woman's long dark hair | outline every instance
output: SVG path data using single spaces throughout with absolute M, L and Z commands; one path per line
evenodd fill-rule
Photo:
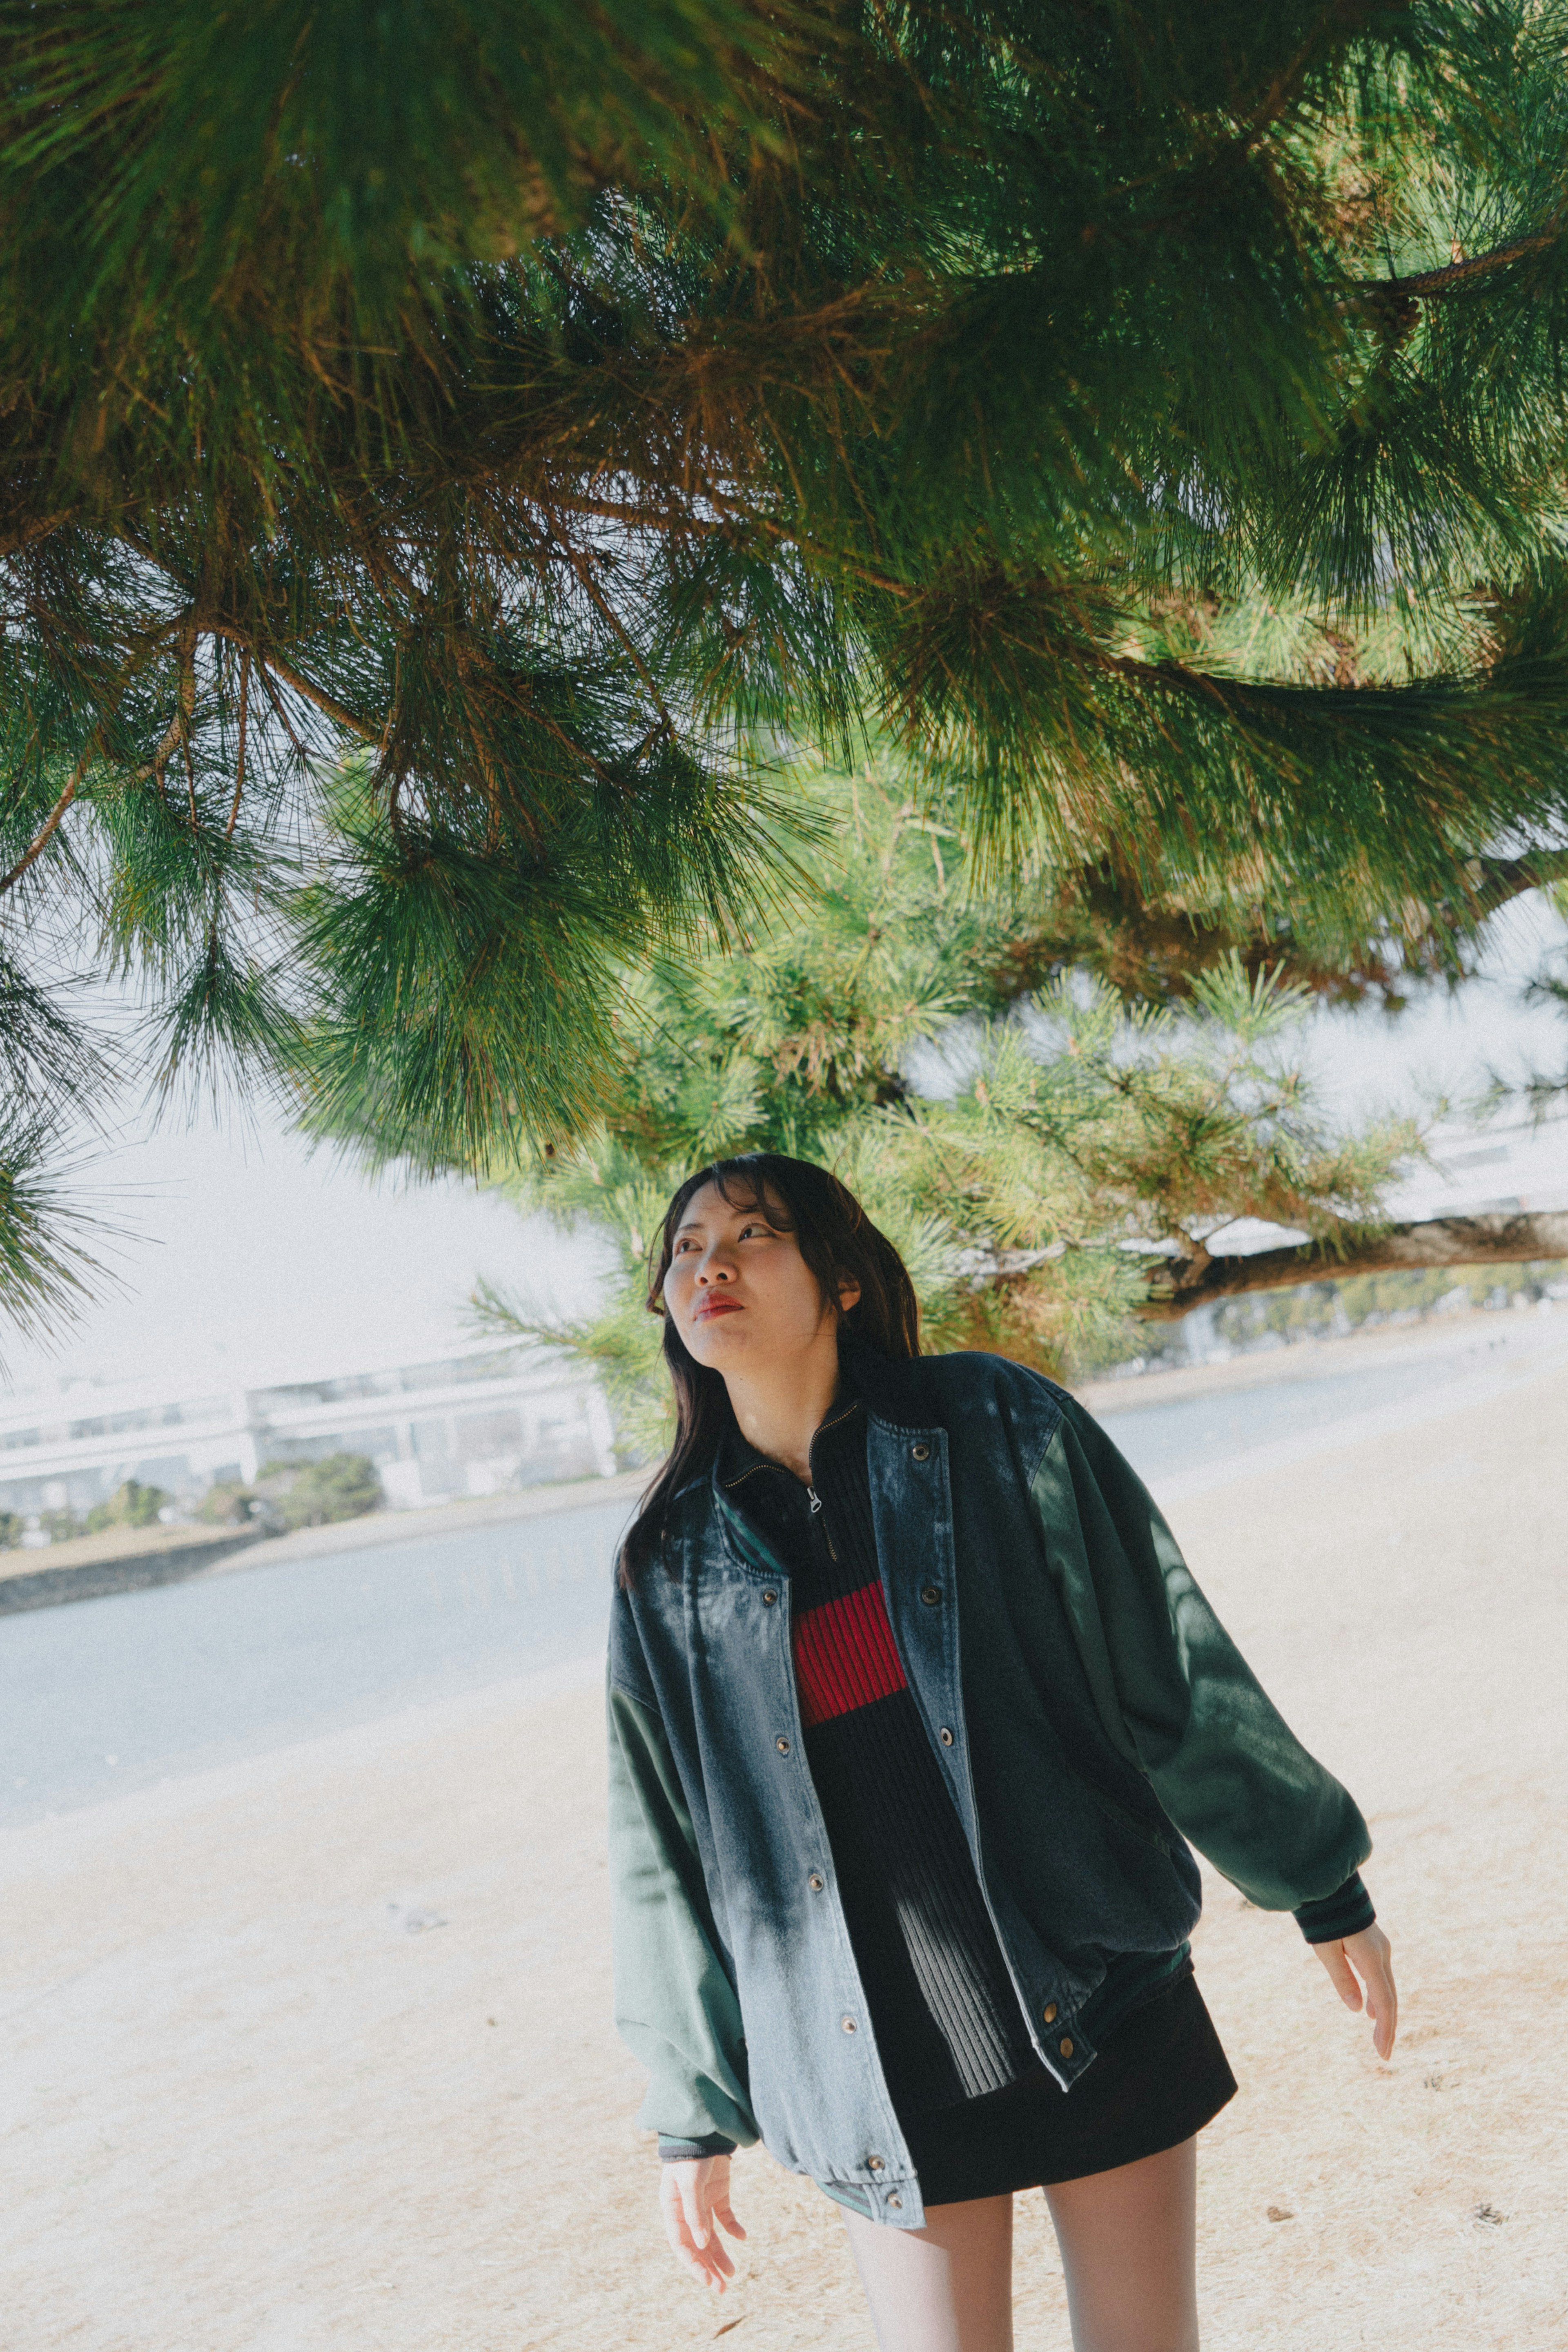
M 711 1183 L 732 1206 L 765 1212 L 780 1229 L 793 1231 L 801 1257 L 816 1279 L 824 1305 L 836 1307 L 839 1287 L 846 1276 L 860 1284 L 860 1298 L 843 1316 L 844 1326 L 888 1359 L 911 1358 L 919 1354 L 918 1306 L 909 1276 L 896 1251 L 839 1179 L 813 1163 L 772 1152 L 750 1152 L 716 1160 L 688 1176 L 673 1197 L 649 1254 L 648 1308 L 664 1318 L 663 1350 L 676 1396 L 676 1429 L 673 1444 L 622 1544 L 619 1576 L 628 1586 L 658 1545 L 668 1499 L 711 1460 L 729 1419 L 722 1374 L 695 1360 L 665 1309 L 663 1292 L 677 1230 L 695 1194 Z

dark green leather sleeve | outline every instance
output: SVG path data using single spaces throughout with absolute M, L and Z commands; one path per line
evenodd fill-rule
M 621 2036 L 650 2074 L 641 2123 L 674 2141 L 753 2144 L 759 2136 L 748 2100 L 744 2039 L 738 2000 L 722 1963 L 690 1817 L 660 1716 L 612 1682 L 609 1685 L 609 1845 L 616 2021 Z
M 1110 1440 L 1081 1408 L 1067 1399 L 1063 1416 L 1033 1476 L 1031 1491 L 1048 1567 L 1061 1591 L 1104 1728 L 1126 1758 L 1145 1774 L 1175 1827 L 1253 1903 L 1265 1909 L 1291 1910 L 1334 1895 L 1351 1878 L 1372 1850 L 1365 1822 L 1349 1793 L 1297 1740 L 1252 1674 L 1204 1596 L 1148 1493 Z

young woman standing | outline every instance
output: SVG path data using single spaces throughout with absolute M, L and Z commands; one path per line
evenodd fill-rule
M 1350 1795 L 1296 1742 L 1216 1620 L 1142 1485 L 1083 1410 L 1042 1376 L 985 1353 L 920 1357 L 915 1297 L 899 1257 L 837 1180 L 808 1162 L 755 1153 L 698 1171 L 670 1203 L 650 1286 L 679 1407 L 676 1442 L 624 1546 L 610 1645 L 612 1843 L 618 2023 L 652 2077 L 643 2119 L 660 2131 L 664 2220 L 675 2252 L 716 2288 L 731 2274 L 730 2153 L 758 2140 L 841 2202 L 883 2352 L 1010 2352 L 1012 2193 L 1042 2186 L 1061 2244 L 1076 2352 L 1195 2352 L 1196 2136 L 1236 2087 L 1192 1973 L 1187 1940 L 1200 1906 L 1189 1839 L 1260 1908 L 1291 1910 L 1348 2007 L 1368 2009 L 1379 2056 L 1392 2051 L 1396 2008 L 1387 1946 L 1357 1874 L 1370 1840 Z

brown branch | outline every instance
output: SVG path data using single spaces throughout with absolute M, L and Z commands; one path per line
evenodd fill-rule
M 235 786 L 225 836 L 225 840 L 232 838 L 237 821 L 244 789 L 248 709 L 249 671 L 251 657 L 249 647 L 245 647 L 241 653 L 239 711 Z
M 565 536 L 551 529 L 549 537 L 562 551 L 583 589 L 630 657 L 657 712 L 660 725 L 646 740 L 651 740 L 661 729 L 672 741 L 675 733 L 674 723 L 657 685 L 625 626 L 593 579 L 590 562 Z
M 660 512 L 566 493 L 555 488 L 528 499 L 545 516 L 556 511 L 584 514 L 619 521 L 631 530 L 706 532 L 733 532 L 738 530 L 754 530 L 827 567 L 837 566 L 850 572 L 861 583 L 905 602 L 920 593 L 915 587 L 873 569 L 868 562 L 844 551 L 825 547 L 796 528 L 725 497 L 708 485 L 695 494 L 716 509 L 712 520 L 685 511 L 667 518 Z
M 104 734 L 113 711 L 105 709 L 90 735 L 71 774 L 36 837 L 16 865 L 0 878 L 0 897 L 9 890 L 27 871 L 49 843 L 78 791 L 95 754 L 102 751 Z M 152 648 L 145 646 L 130 660 L 118 679 L 115 690 L 115 706 L 138 671 L 151 656 Z
M 1479 911 L 1490 914 L 1522 893 L 1568 878 L 1568 850 L 1533 852 L 1518 858 L 1479 857 L 1470 863 L 1479 869 L 1479 878 L 1472 877 L 1474 896 Z
M 179 741 L 182 724 L 182 712 L 177 709 L 174 717 L 162 737 L 151 761 L 134 772 L 133 781 L 140 782 L 152 778 L 156 780 L 162 793 L 162 771 L 168 758 Z
M 273 649 L 264 655 L 255 648 L 250 635 L 234 624 L 214 619 L 205 624 L 206 632 L 253 653 L 265 678 L 269 668 L 287 685 L 332 719 L 370 744 L 379 741 L 378 730 L 281 659 Z
M 265 691 L 296 752 L 302 761 L 308 761 L 308 753 L 294 730 L 284 705 L 273 683 L 267 660 L 258 658 L 257 666 Z
M 76 510 L 72 508 L 33 519 L 12 530 L 0 533 L 0 559 L 11 556 L 38 539 L 49 536 L 71 520 Z
M 81 753 L 71 775 L 29 847 L 13 867 L 0 878 L 0 896 L 7 891 L 21 878 L 45 849 L 76 795 L 94 755 L 100 748 L 102 727 L 101 721 Z
M 1336 1247 L 1317 1241 L 1253 1253 L 1155 1259 L 1145 1265 L 1147 1296 L 1134 1312 L 1145 1320 L 1175 1320 L 1201 1304 L 1249 1293 L 1369 1273 L 1518 1263 L 1568 1257 L 1568 1211 L 1458 1215 L 1393 1225 L 1368 1239 Z
M 197 641 L 196 623 L 193 618 L 188 627 L 182 632 L 179 653 L 178 728 L 186 774 L 188 803 L 193 831 L 198 830 L 200 821 L 197 803 L 192 732 L 195 708 L 195 655 Z
M 268 669 L 291 688 L 333 720 L 368 743 L 379 742 L 378 730 L 294 669 L 278 659 L 275 652 L 269 652 L 263 664 L 264 673 Z M 244 643 L 236 635 L 235 641 Z
M 459 676 L 469 699 L 469 737 L 480 772 L 487 806 L 486 853 L 494 854 L 500 845 L 502 814 L 502 791 L 490 745 L 486 740 L 486 713 L 473 707 L 477 700 L 470 684 L 475 665 L 473 654 L 461 625 L 454 635 L 453 651 Z
M 669 509 L 658 509 L 566 493 L 554 487 L 547 493 L 519 493 L 528 502 L 546 512 L 559 510 L 611 520 L 634 530 L 708 534 L 732 527 L 730 511 L 709 518 L 691 513 L 688 505 L 677 504 Z
M 1357 290 L 1376 300 L 1392 302 L 1443 297 L 1479 277 L 1488 275 L 1547 248 L 1558 242 L 1560 231 L 1553 229 L 1516 240 L 1488 252 L 1432 269 L 1406 276 L 1357 281 Z

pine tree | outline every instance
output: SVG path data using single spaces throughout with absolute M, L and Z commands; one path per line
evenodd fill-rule
M 1124 1355 L 1138 1318 L 1167 1320 L 1210 1300 L 1378 1267 L 1498 1264 L 1568 1255 L 1568 1214 L 1448 1217 L 1399 1227 L 1380 1213 L 1388 1179 L 1421 1150 L 1417 1125 L 1403 1118 L 1338 1132 L 1322 1111 L 1293 1050 L 1309 991 L 1231 958 L 1192 977 L 1186 1008 L 1123 1004 L 1111 986 L 1080 972 L 1030 989 L 1018 980 L 1035 894 L 1027 870 L 1007 889 L 975 889 L 959 793 L 913 794 L 904 763 L 883 749 L 847 774 L 812 769 L 796 778 L 796 796 L 829 842 L 810 924 L 781 919 L 683 963 L 630 974 L 617 1045 L 622 1079 L 617 1102 L 589 1136 L 549 1143 L 489 1176 L 515 1205 L 608 1244 L 612 1266 L 602 1307 L 589 1317 L 551 1319 L 491 1283 L 476 1294 L 480 1325 L 566 1348 L 602 1379 L 634 1450 L 655 1451 L 669 1398 L 647 1300 L 648 1256 L 670 1193 L 693 1169 L 724 1153 L 766 1149 L 814 1159 L 841 1175 L 905 1256 L 921 1302 L 926 1345 L 994 1349 L 1059 1374 Z M 1260 1253 L 1224 1248 L 1225 1228 L 1244 1218 L 1297 1229 L 1307 1237 Z
M 817 853 L 789 806 L 781 753 L 883 730 L 927 794 L 953 794 L 981 876 L 1110 873 L 1127 906 L 1205 908 L 1227 953 L 1279 915 L 1345 942 L 1474 929 L 1500 865 L 1559 871 L 1568 780 L 1568 576 L 1562 559 L 1562 346 L 1568 308 L 1563 7 L 1448 0 L 1169 9 L 664 0 L 198 8 L 193 0 L 9 0 L 0 12 L 0 266 L 5 273 L 0 965 L 9 1104 L 0 1139 L 0 1304 L 55 1318 L 86 1270 L 51 1195 L 50 1139 L 102 1089 L 100 1052 L 63 980 L 108 974 L 145 992 L 145 1066 L 167 1090 L 228 1076 L 444 1165 L 592 1130 L 616 1092 L 622 974 L 746 930 Z

